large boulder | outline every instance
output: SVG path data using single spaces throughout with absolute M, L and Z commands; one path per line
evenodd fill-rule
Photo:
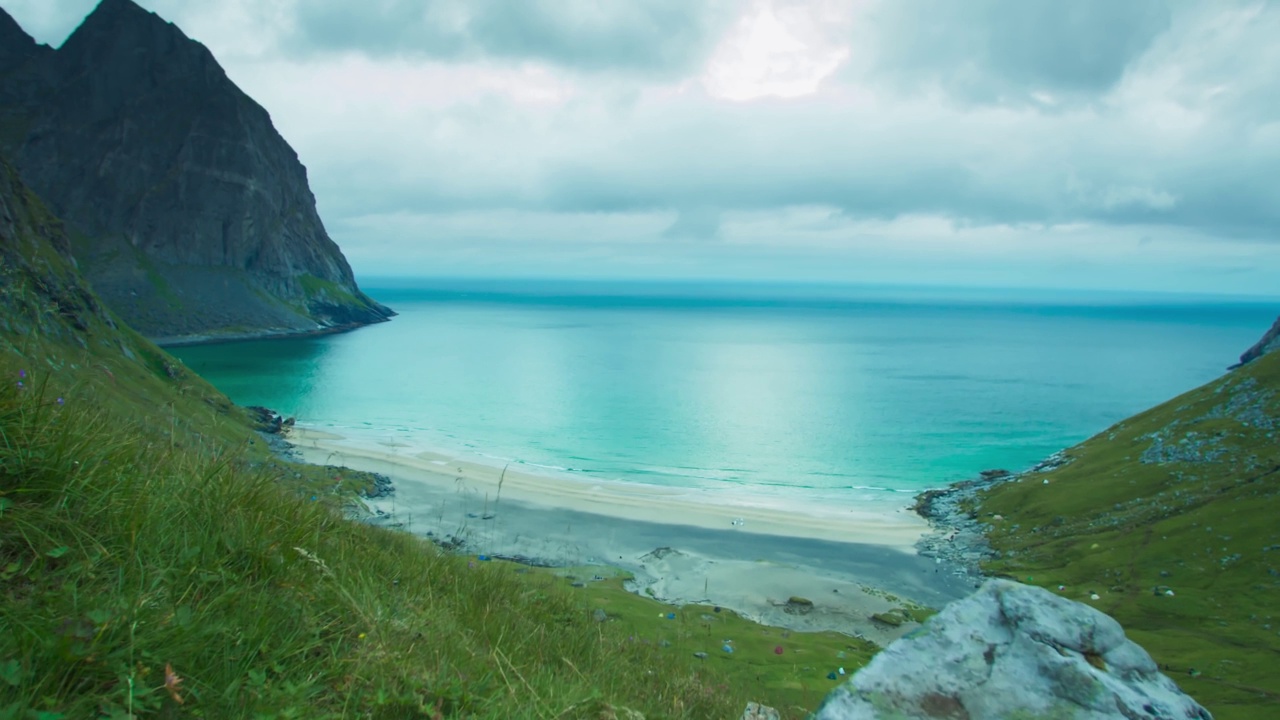
M 1061 720 L 1210 720 L 1212 715 L 1165 677 L 1145 650 L 1127 639 L 1119 623 L 1101 612 L 1042 589 L 994 579 L 971 596 L 948 606 L 918 631 L 891 644 L 845 684 L 831 693 L 817 712 L 817 720 L 901 720 L 918 719 L 981 720 L 1019 717 Z

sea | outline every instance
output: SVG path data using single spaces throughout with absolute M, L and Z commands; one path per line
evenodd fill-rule
M 1049 291 L 730 283 L 509 280 L 375 280 L 362 283 L 369 294 L 400 313 L 392 321 L 342 334 L 179 347 L 171 352 L 239 404 L 267 406 L 308 426 L 358 440 L 414 448 L 593 483 L 618 482 L 710 491 L 754 505 L 795 501 L 888 510 L 907 506 L 915 494 L 995 468 L 1018 471 L 1123 419 L 1221 375 L 1280 315 L 1280 301 L 1225 297 Z

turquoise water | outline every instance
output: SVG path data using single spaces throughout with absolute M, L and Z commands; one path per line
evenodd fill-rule
M 582 477 L 782 496 L 819 498 L 824 502 L 906 504 L 911 494 L 994 467 L 1020 469 L 1119 420 L 1214 378 L 1272 323 L 1277 305 L 1154 296 L 1036 295 L 937 290 L 505 282 L 422 281 L 367 289 L 401 314 L 391 322 L 335 336 L 179 348 L 174 353 L 240 404 L 267 405 L 309 426 L 356 435 Z

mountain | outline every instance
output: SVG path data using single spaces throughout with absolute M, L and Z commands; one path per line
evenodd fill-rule
M 179 28 L 128 0 L 103 0 L 57 51 L 40 46 L 0 10 L 0 142 L 13 156 L 24 181 L 67 223 L 75 258 L 100 297 L 130 325 L 149 337 L 166 341 L 327 331 L 387 320 L 393 313 L 359 291 L 350 267 L 319 218 L 303 164 L 274 127 L 267 112 L 234 85 L 205 46 L 186 37 Z
M 1240 356 L 1240 364 L 1242 365 L 1255 360 L 1265 354 L 1280 348 L 1280 318 L 1270 328 L 1261 339 Z

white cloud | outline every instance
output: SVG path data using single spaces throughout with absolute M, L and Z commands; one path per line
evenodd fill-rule
M 837 23 L 839 18 L 820 2 L 809 6 L 775 8 L 773 0 L 759 0 L 723 38 L 710 59 L 701 78 L 702 84 L 712 96 L 737 102 L 765 97 L 794 98 L 816 93 L 821 82 L 833 73 L 848 56 L 848 49 L 832 42 L 827 35 L 832 24 Z
M 547 26 L 486 28 L 496 34 L 470 37 L 470 50 L 410 52 L 430 26 L 385 39 L 396 51 L 377 52 L 378 33 L 392 33 L 391 16 L 370 18 L 348 42 L 297 52 L 300 23 L 354 16 L 362 5 L 327 2 L 327 12 L 304 17 L 302 3 L 144 1 L 213 49 L 234 81 L 265 106 L 307 166 L 322 216 L 359 271 L 528 272 L 879 278 L 993 281 L 1183 288 L 1273 288 L 1280 236 L 1280 43 L 1280 5 L 1245 2 L 1184 4 L 1081 2 L 1054 24 L 1066 5 L 1038 0 L 1009 4 L 920 0 L 682 0 L 638 16 L 597 16 L 595 36 L 541 2 Z M 83 1 L 10 0 L 5 6 L 50 38 Z M 697 18 L 697 26 L 660 56 L 639 44 L 679 18 Z M 417 18 L 415 5 L 390 3 Z M 595 41 L 617 37 L 618 49 Z

